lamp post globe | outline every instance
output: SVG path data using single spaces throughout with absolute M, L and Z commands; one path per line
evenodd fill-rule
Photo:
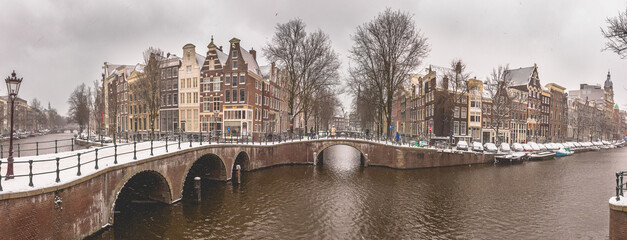
M 14 116 L 15 100 L 19 91 L 20 86 L 23 78 L 17 78 L 15 71 L 13 71 L 11 75 L 5 79 L 7 87 L 8 98 L 11 104 L 10 125 L 10 138 L 9 151 L 9 155 L 7 160 L 8 164 L 6 176 L 6 179 L 12 179 L 14 174 L 13 171 L 13 139 L 14 129 L 13 131 L 14 123 Z

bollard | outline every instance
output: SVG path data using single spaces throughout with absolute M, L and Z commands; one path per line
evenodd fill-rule
M 134 150 L 133 154 L 134 152 L 133 160 L 136 160 L 137 159 L 136 154 L 136 142 L 134 142 Z
M 189 141 L 189 146 L 191 149 L 192 145 L 192 139 L 189 135 L 188 137 Z
M 114 164 L 115 164 L 119 163 L 117 161 L 117 145 L 118 144 L 114 143 Z
M 95 151 L 95 169 L 99 169 L 98 162 L 98 148 L 96 148 Z
M 33 160 L 29 160 L 29 186 L 31 187 L 35 186 L 33 185 L 33 181 L 32 178 L 33 180 L 32 166 Z
M 74 140 L 76 139 L 72 138 L 71 141 L 71 151 L 74 151 Z
M 36 142 L 36 156 L 40 155 L 39 154 L 38 147 L 38 142 Z
M 20 148 L 20 143 L 16 144 L 18 145 L 18 157 L 20 157 L 21 156 L 20 151 L 21 153 Z
M 153 156 L 153 140 L 151 139 L 150 145 L 151 143 L 150 148 L 150 156 Z
M 180 144 L 181 146 L 181 137 L 179 134 L 178 139 L 178 147 L 179 151 L 181 148 Z
M 60 173 L 59 168 L 59 162 L 60 158 L 58 156 L 56 159 L 56 180 L 54 181 L 59 182 L 60 182 L 60 176 L 59 178 Z
M 199 177 L 195 177 L 194 180 L 194 186 L 196 194 L 197 200 L 199 203 L 201 200 L 201 178 Z
M 77 166 L 78 170 L 77 172 L 77 176 L 81 176 L 81 172 L 80 168 L 81 166 L 80 159 L 80 155 L 82 154 L 78 153 L 77 154 L 77 159 L 78 163 Z
M 58 153 L 57 141 L 55 138 L 55 153 Z
M 168 137 L 166 137 L 165 140 L 165 148 L 167 154 L 168 151 Z
M 3 158 L 3 145 L 0 145 L 0 158 Z
M 200 137 L 200 145 L 202 145 L 203 140 L 203 136 L 201 132 Z
M 238 163 L 238 165 L 236 165 L 237 177 L 237 183 L 240 184 L 241 182 L 241 167 Z

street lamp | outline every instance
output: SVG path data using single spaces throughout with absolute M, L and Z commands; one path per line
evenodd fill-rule
M 17 78 L 14 70 L 9 78 L 8 76 L 5 80 L 7 87 L 8 97 L 11 102 L 11 115 L 10 138 L 9 152 L 8 161 L 8 166 L 6 175 L 6 179 L 13 179 L 13 138 L 14 114 L 14 108 L 15 104 L 14 103 L 18 93 L 23 78 Z

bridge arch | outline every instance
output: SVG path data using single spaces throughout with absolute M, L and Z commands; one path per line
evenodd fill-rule
M 242 171 L 247 171 L 251 170 L 250 158 L 247 152 L 243 151 L 240 151 L 236 157 L 233 162 L 232 170 L 235 171 L 235 167 L 236 165 L 240 165 Z
M 360 164 L 363 166 L 367 166 L 367 155 L 365 151 L 359 145 L 352 142 L 342 141 L 332 141 L 334 142 L 330 142 L 326 143 L 316 151 L 316 158 L 315 160 L 317 164 L 323 164 L 324 155 L 324 151 L 330 147 L 335 146 L 348 146 L 353 148 L 359 151 L 360 153 Z
M 171 183 L 164 174 L 153 170 L 143 170 L 129 175 L 116 187 L 115 192 L 116 193 L 112 201 L 109 217 L 109 224 L 114 224 L 116 209 L 121 207 L 121 201 L 126 201 L 143 200 L 154 201 L 168 204 L 172 203 L 172 190 Z
M 228 177 L 227 174 L 227 168 L 225 163 L 220 155 L 213 153 L 205 153 L 200 157 L 186 167 L 184 176 L 181 182 L 182 184 L 181 188 L 184 192 L 193 186 L 192 182 L 195 177 L 199 177 L 202 179 L 207 180 L 226 181 Z

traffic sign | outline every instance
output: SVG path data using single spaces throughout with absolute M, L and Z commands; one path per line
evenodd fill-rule
M 393 125 L 389 125 L 389 129 L 393 129 Z

